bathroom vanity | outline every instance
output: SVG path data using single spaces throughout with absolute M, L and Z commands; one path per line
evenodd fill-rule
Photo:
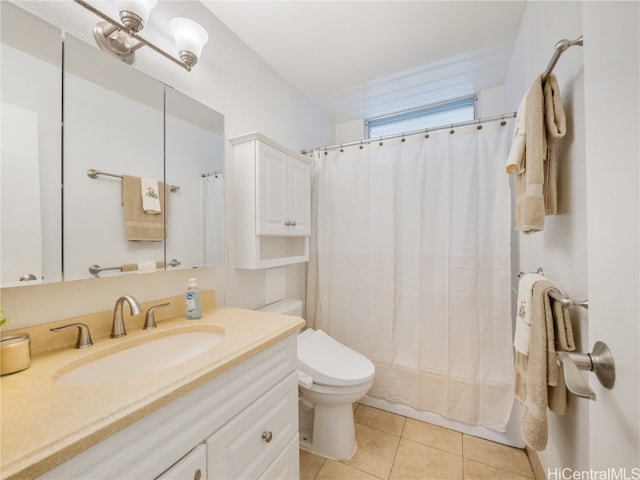
M 69 347 L 34 355 L 31 368 L 16 374 L 2 377 L 2 479 L 27 478 L 195 478 L 299 478 L 297 365 L 296 334 L 304 322 L 298 318 L 224 307 L 205 309 L 202 320 L 188 321 L 178 316 L 159 320 L 157 330 L 142 330 L 136 317 L 127 318 L 128 335 L 124 339 L 94 338 L 94 347 L 79 350 Z M 60 379 L 65 373 L 105 355 L 147 343 L 151 339 L 198 331 L 223 332 L 223 337 L 215 346 L 192 358 L 170 367 L 142 375 L 123 374 L 123 378 L 104 382 L 93 378 L 75 385 L 60 384 Z M 169 301 L 174 305 L 183 297 L 175 297 Z

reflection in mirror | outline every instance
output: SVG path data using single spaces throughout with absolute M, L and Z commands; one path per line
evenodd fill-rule
M 64 280 L 84 279 L 96 276 L 89 271 L 90 266 L 97 265 L 104 269 L 104 275 L 127 271 L 164 269 L 164 219 L 166 212 L 162 189 L 164 174 L 164 85 L 68 34 L 65 38 L 64 83 Z M 86 174 L 91 168 L 111 174 L 92 178 Z M 145 213 L 147 198 L 153 202 Z M 151 197 L 143 195 L 150 188 Z
M 167 183 L 180 185 L 180 191 L 171 196 L 170 213 L 167 226 L 166 253 L 168 259 L 180 259 L 183 268 L 218 265 L 224 262 L 224 116 L 177 91 L 166 86 L 166 114 L 165 123 L 166 133 L 165 146 Z
M 0 3 L 1 61 L 1 187 L 1 287 L 8 287 L 61 280 L 61 136 L 60 100 L 61 96 L 61 31 L 4 0 Z

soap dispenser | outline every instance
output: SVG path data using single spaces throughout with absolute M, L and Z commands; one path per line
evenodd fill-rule
M 186 294 L 186 319 L 191 320 L 200 319 L 202 315 L 199 291 L 195 278 L 188 279 L 188 288 Z

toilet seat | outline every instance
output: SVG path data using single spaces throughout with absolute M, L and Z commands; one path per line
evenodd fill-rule
M 363 384 L 371 380 L 375 373 L 375 367 L 369 359 L 332 338 L 321 330 L 308 329 L 298 335 L 298 369 L 312 377 L 314 384 L 330 386 L 347 386 Z

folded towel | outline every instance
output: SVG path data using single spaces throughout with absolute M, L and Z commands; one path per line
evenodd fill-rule
M 515 369 L 516 379 L 515 397 L 523 404 L 522 436 L 528 446 L 539 451 L 546 447 L 548 432 L 547 416 L 546 412 L 549 402 L 548 386 L 562 388 L 563 384 L 559 385 L 559 371 L 556 359 L 556 350 L 575 350 L 573 334 L 567 308 L 549 297 L 549 291 L 563 293 L 548 280 L 540 280 L 533 285 L 531 312 L 531 332 L 528 357 L 517 352 Z
M 139 271 L 139 263 L 142 263 L 140 262 L 136 263 L 123 264 L 121 267 L 121 271 L 124 272 L 128 272 Z M 164 269 L 165 265 L 165 262 L 161 261 L 156 261 L 155 264 L 155 269 Z
M 145 213 L 155 215 L 162 213 L 158 190 L 158 182 L 156 179 L 141 177 L 141 187 L 142 207 Z
M 545 202 L 545 211 L 547 215 L 557 214 L 557 174 L 558 168 L 557 161 L 557 144 L 566 134 L 566 118 L 561 98 L 556 76 L 551 73 L 544 85 L 545 119 L 545 131 L 547 143 L 547 158 L 545 172 L 544 194 Z
M 526 132 L 526 108 L 528 91 L 523 97 L 519 106 L 516 117 L 513 138 L 506 165 L 506 172 L 509 174 L 522 174 L 525 170 L 525 154 Z
M 164 205 L 165 215 L 147 215 L 142 208 L 141 183 L 141 178 L 127 175 L 123 175 L 122 182 L 122 200 L 124 212 L 126 235 L 127 240 L 132 241 L 148 241 L 157 242 L 165 240 L 165 220 L 168 210 L 168 195 L 166 195 L 166 185 L 162 182 L 158 182 L 159 186 L 158 191 L 160 204 Z
M 532 292 L 534 284 L 540 280 L 544 280 L 545 276 L 538 274 L 526 273 L 521 275 L 519 282 L 516 318 L 515 325 L 514 346 L 517 351 L 524 355 L 528 355 L 530 337 Z
M 545 207 L 543 187 L 545 178 L 544 173 L 546 152 L 547 148 L 544 127 L 544 106 L 542 84 L 542 77 L 538 76 L 527 94 L 525 123 L 526 127 L 525 146 L 525 171 L 515 177 L 515 183 L 516 202 L 515 209 L 516 230 L 526 233 L 530 233 L 542 230 L 544 225 Z

